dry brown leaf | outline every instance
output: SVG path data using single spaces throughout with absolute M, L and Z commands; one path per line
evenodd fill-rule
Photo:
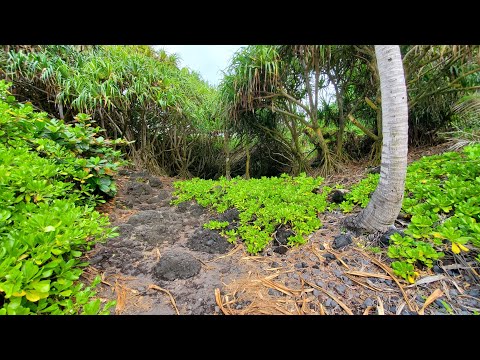
M 345 274 L 349 274 L 362 277 L 372 277 L 385 279 L 389 280 L 392 278 L 388 275 L 380 274 L 364 272 L 362 271 L 346 271 Z
M 117 283 L 115 283 L 115 291 L 117 295 L 116 305 L 115 312 L 118 315 L 122 313 L 125 307 L 126 301 L 126 290 L 124 287 Z
M 320 302 L 319 307 L 319 311 L 320 315 L 326 315 L 325 309 L 324 308 L 322 304 Z
M 174 299 L 173 295 L 169 291 L 158 286 L 153 284 L 152 284 L 148 286 L 148 289 L 153 289 L 164 292 L 165 293 L 169 296 L 171 302 L 177 314 L 178 315 L 179 315 L 179 311 L 176 305 L 175 299 Z
M 367 306 L 367 307 L 364 312 L 363 315 L 369 315 L 369 312 L 375 307 L 373 306 Z
M 352 277 L 347 274 L 346 275 L 347 277 L 354 282 L 371 290 L 376 291 L 382 291 L 382 289 L 378 288 L 377 287 L 366 284 Z
M 402 286 L 391 270 L 385 265 L 376 259 L 368 255 L 368 254 L 361 250 L 357 248 L 354 249 L 356 250 L 365 256 L 378 266 L 388 273 L 395 282 L 399 288 L 404 298 L 406 303 L 411 311 L 415 311 L 415 310 L 411 304 Z
M 228 257 L 232 255 L 242 248 L 243 248 L 243 244 L 239 244 L 236 246 L 230 251 L 226 254 L 218 257 L 212 260 L 206 261 L 209 262 L 213 262 L 218 260 L 224 258 Z
M 353 313 L 348 306 L 336 297 L 330 292 L 316 285 L 309 282 L 302 278 L 301 278 L 303 281 L 312 287 L 317 289 L 323 292 L 333 299 L 336 302 L 348 313 L 346 314 L 353 315 Z
M 382 301 L 380 297 L 378 296 L 377 295 L 378 305 L 377 307 L 378 315 L 384 315 L 384 306 Z
M 420 310 L 418 311 L 418 315 L 424 315 L 424 312 L 427 306 L 429 305 L 437 299 L 443 296 L 443 292 L 439 289 L 436 289 L 426 300 L 424 304 Z

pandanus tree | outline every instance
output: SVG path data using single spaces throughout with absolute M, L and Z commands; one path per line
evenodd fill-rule
M 325 59 L 328 53 L 328 47 L 317 45 L 296 45 L 294 46 L 249 46 L 238 51 L 235 55 L 225 77 L 222 87 L 222 91 L 227 94 L 224 98 L 233 123 L 238 124 L 237 128 L 255 128 L 272 135 L 287 148 L 292 156 L 290 160 L 297 163 L 297 168 L 303 169 L 307 168 L 305 150 L 301 143 L 301 139 L 306 137 L 317 151 L 318 162 L 320 166 L 320 174 L 325 175 L 335 169 L 335 163 L 334 158 L 323 135 L 321 121 L 318 116 L 318 110 L 321 105 L 319 91 L 327 86 L 327 82 L 322 74 Z M 275 121 L 268 126 L 257 121 L 259 117 L 246 116 L 246 113 L 265 108 L 276 114 Z

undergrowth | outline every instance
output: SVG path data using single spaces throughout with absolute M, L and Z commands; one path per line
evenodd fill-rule
M 0 81 L 0 314 L 106 314 L 115 302 L 109 302 L 101 306 L 100 300 L 94 298 L 96 294 L 95 287 L 100 281 L 98 277 L 87 287 L 79 279 L 87 263 L 81 260 L 81 255 L 95 243 L 117 235 L 109 226 L 108 218 L 94 210 L 94 206 L 103 201 L 104 196 L 113 196 L 116 190 L 112 175 L 123 162 L 120 151 L 113 148 L 126 143 L 122 140 L 111 141 L 99 136 L 100 128 L 91 126 L 90 117 L 84 114 L 78 114 L 75 125 L 67 125 L 63 121 L 48 118 L 46 113 L 35 112 L 30 104 L 17 103 L 15 99 L 8 91 L 10 84 Z
M 390 258 L 399 259 L 391 264 L 396 273 L 412 283 L 417 275 L 415 267 L 421 265 L 432 267 L 435 261 L 443 257 L 446 250 L 455 253 L 473 251 L 478 252 L 480 247 L 480 145 L 472 145 L 464 148 L 463 152 L 449 152 L 439 155 L 424 157 L 408 166 L 405 187 L 405 194 L 402 206 L 402 210 L 410 222 L 403 237 L 397 234 L 391 236 L 391 241 L 387 253 Z M 339 205 L 344 212 L 351 212 L 355 206 L 365 207 L 379 180 L 379 174 L 373 174 L 354 185 L 346 196 L 346 200 Z M 475 259 L 480 260 L 480 254 Z
M 296 178 L 283 174 L 279 177 L 265 177 L 247 180 L 238 177 L 229 181 L 224 178 L 215 181 L 196 178 L 188 181 L 178 181 L 174 183 L 176 190 L 174 194 L 178 198 L 171 203 L 175 204 L 194 199 L 202 206 L 214 208 L 218 213 L 222 213 L 231 208 L 236 208 L 239 212 L 239 223 L 237 229 L 223 230 L 222 234 L 232 243 L 239 239 L 243 240 L 249 253 L 255 254 L 263 250 L 270 242 L 277 228 L 282 224 L 292 229 L 295 234 L 288 238 L 288 245 L 302 244 L 306 242 L 305 236 L 322 226 L 317 214 L 324 211 L 327 205 L 326 198 L 329 188 L 324 187 L 320 194 L 315 191 L 323 182 L 322 178 L 313 178 L 302 174 Z M 222 229 L 228 226 L 228 222 L 212 221 L 204 226 L 211 229 Z

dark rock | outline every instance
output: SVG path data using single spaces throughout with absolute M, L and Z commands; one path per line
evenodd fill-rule
M 213 254 L 214 253 L 225 253 L 232 249 L 233 245 L 231 244 L 222 236 L 216 231 L 208 229 L 199 228 L 188 238 L 186 246 L 192 250 L 205 252 Z
M 362 305 L 365 307 L 372 306 L 374 305 L 374 301 L 370 298 L 369 298 L 365 299 L 365 300 Z
M 161 280 L 166 280 L 171 281 L 177 279 L 186 279 L 197 275 L 201 269 L 201 262 L 188 253 L 179 251 L 171 251 L 163 254 L 159 261 L 155 266 L 153 270 L 154 276 Z
M 396 314 L 396 308 L 395 306 L 391 306 L 389 307 L 388 308 L 389 312 L 392 314 Z
M 397 233 L 401 235 L 402 237 L 405 235 L 403 231 L 395 229 L 389 229 L 391 230 L 387 230 L 380 238 L 380 243 L 382 246 L 386 246 L 390 245 L 390 236 Z
M 325 248 L 323 244 L 319 244 L 319 249 L 321 250 L 325 250 Z
M 176 211 L 179 213 L 185 213 L 189 208 L 190 204 L 186 202 L 182 202 L 184 203 L 177 204 L 176 207 Z
M 467 291 L 468 296 L 469 295 L 476 298 L 480 298 L 480 289 L 476 288 L 474 288 Z
M 337 285 L 335 288 L 339 294 L 343 295 L 344 293 L 345 295 L 346 287 L 343 285 Z
M 332 254 L 328 253 L 326 254 L 322 254 L 322 256 L 323 256 L 328 260 L 334 260 L 337 258 Z
M 100 254 L 95 256 L 90 259 L 89 260 L 90 265 L 94 265 L 102 261 L 105 257 L 105 255 L 104 254 Z
M 133 196 L 150 195 L 153 191 L 152 187 L 149 184 L 136 182 L 128 182 L 126 186 L 126 191 L 125 189 L 126 194 Z
M 270 265 L 271 268 L 276 268 L 280 267 L 279 263 L 275 261 L 273 261 Z
M 393 286 L 393 284 L 394 284 L 392 280 L 386 279 L 385 282 L 388 286 Z
M 293 266 L 298 269 L 303 268 L 302 263 L 297 263 Z
M 190 214 L 197 217 L 203 215 L 205 212 L 205 208 L 195 203 L 190 207 Z
M 350 234 L 340 234 L 342 235 L 335 236 L 334 239 L 332 246 L 335 249 L 339 249 L 344 247 L 352 243 L 352 238 Z
M 135 172 L 131 172 L 131 174 L 130 174 L 132 178 L 137 178 L 135 179 L 142 178 L 146 179 L 150 176 L 148 172 L 149 171 L 144 170 L 142 170 Z
M 458 296 L 459 292 L 455 289 L 450 289 L 449 291 L 449 295 L 452 297 Z
M 239 211 L 235 208 L 231 208 L 220 214 L 219 214 L 217 219 L 222 222 L 227 221 L 230 223 L 239 220 Z
M 453 270 L 448 270 L 447 272 L 450 276 L 454 277 L 460 275 L 460 272 L 456 269 L 451 269 Z
M 334 307 L 338 304 L 335 301 L 330 298 L 329 297 L 325 303 L 325 306 L 329 308 L 330 307 Z
M 283 245 L 279 245 L 281 246 L 277 246 L 273 247 L 273 251 L 276 253 L 280 254 L 284 254 L 288 251 L 288 247 Z
M 161 200 L 163 200 L 167 199 L 170 195 L 170 193 L 169 192 L 165 190 L 160 190 L 162 191 L 159 191 L 157 196 L 156 197 Z
M 158 178 L 151 176 L 148 178 L 148 182 L 151 187 L 156 188 L 162 188 L 163 186 L 163 184 Z
M 329 193 L 327 200 L 330 202 L 336 203 L 338 204 L 345 200 L 345 195 L 350 192 L 349 191 L 345 189 L 336 189 Z
M 155 204 L 160 202 L 164 199 L 160 199 L 158 195 L 156 196 L 150 197 L 145 201 L 149 204 Z
M 286 228 L 284 225 L 280 225 L 277 229 L 274 237 L 274 241 L 279 245 L 287 245 L 288 239 L 290 236 L 294 235 L 294 232 L 290 229 Z
M 376 166 L 378 167 L 369 168 L 368 171 L 369 174 L 379 174 L 381 169 L 381 166 Z
M 127 222 L 127 224 L 134 225 L 132 226 L 147 224 L 152 223 L 156 223 L 160 222 L 164 219 L 164 215 L 161 212 L 153 210 L 146 210 L 137 213 L 131 216 Z

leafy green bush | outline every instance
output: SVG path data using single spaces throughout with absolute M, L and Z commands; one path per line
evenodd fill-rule
M 54 119 L 45 119 L 45 113 L 34 112 L 30 104 L 17 104 L 7 90 L 9 85 L 0 80 L 0 314 L 86 314 L 107 313 L 113 302 L 109 302 L 101 309 L 99 299 L 91 300 L 95 295 L 94 288 L 100 279 L 95 279 L 91 285 L 85 288 L 78 280 L 82 273 L 82 267 L 89 265 L 81 261 L 82 252 L 89 249 L 94 243 L 116 235 L 113 229 L 108 228 L 108 218 L 94 210 L 94 205 L 101 200 L 100 193 L 114 195 L 115 189 L 111 176 L 121 163 L 120 152 L 111 148 L 107 140 L 95 138 L 99 130 L 90 128 L 86 117 L 78 116 L 79 123 L 73 126 Z
M 175 204 L 194 199 L 201 205 L 205 207 L 210 206 L 220 213 L 235 207 L 239 212 L 239 223 L 237 228 L 221 232 L 233 243 L 238 237 L 245 242 L 248 252 L 254 254 L 264 249 L 272 239 L 274 233 L 279 225 L 283 224 L 291 228 L 294 233 L 287 241 L 290 246 L 305 243 L 304 235 L 308 234 L 321 227 L 321 223 L 317 215 L 326 209 L 326 197 L 330 189 L 325 187 L 321 193 L 313 193 L 323 182 L 323 178 L 313 178 L 302 174 L 296 178 L 282 173 L 281 177 L 276 177 L 246 180 L 238 177 L 229 181 L 224 178 L 217 180 L 204 180 L 197 178 L 187 181 L 179 181 L 174 183 L 176 190 L 174 194 L 179 197 L 171 203 Z M 211 229 L 220 229 L 229 225 L 225 222 L 212 221 L 204 226 Z
M 397 235 L 391 237 L 392 244 L 388 250 L 389 257 L 399 259 L 402 264 L 423 264 L 430 268 L 434 261 L 444 256 L 443 251 L 450 250 L 455 253 L 467 252 L 473 248 L 477 251 L 480 246 L 480 171 L 480 145 L 466 146 L 462 153 L 450 152 L 439 155 L 424 157 L 408 166 L 405 187 L 405 195 L 402 206 L 402 210 L 411 217 L 409 226 L 405 230 L 406 236 L 402 238 Z M 369 197 L 377 185 L 379 177 L 370 175 L 352 187 L 351 191 L 347 196 L 347 200 L 339 205 L 346 212 L 351 211 L 356 204 L 364 208 L 368 203 Z M 414 277 L 408 266 L 396 264 L 396 272 L 411 282 Z

